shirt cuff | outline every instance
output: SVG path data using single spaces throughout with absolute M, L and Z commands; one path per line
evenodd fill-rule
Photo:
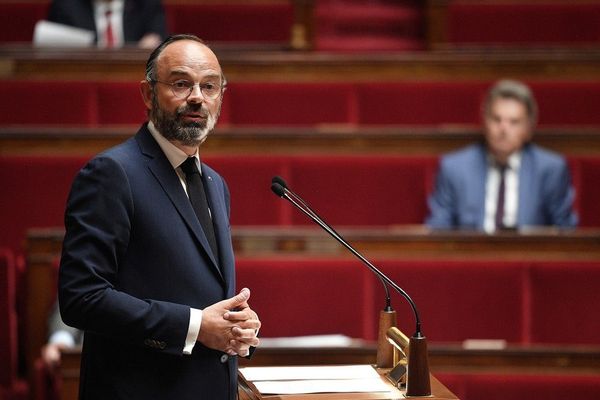
M 66 347 L 75 347 L 75 340 L 72 334 L 65 330 L 58 330 L 51 335 L 48 341 L 51 344 L 57 344 L 62 345 Z
M 187 355 L 191 354 L 197 340 L 199 333 L 202 321 L 202 310 L 190 308 L 190 318 L 187 336 L 186 337 L 185 346 L 182 352 Z

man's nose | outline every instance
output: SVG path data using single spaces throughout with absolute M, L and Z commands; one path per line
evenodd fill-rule
M 194 103 L 198 103 L 204 101 L 204 96 L 201 89 L 200 84 L 194 84 L 196 85 L 192 86 L 191 91 L 187 99 L 188 102 Z

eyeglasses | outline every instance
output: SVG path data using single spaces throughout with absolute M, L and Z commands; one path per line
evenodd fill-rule
M 179 80 L 171 83 L 157 80 L 151 80 L 151 82 L 161 83 L 170 86 L 172 92 L 175 97 L 182 99 L 189 97 L 195 86 L 199 87 L 201 93 L 205 99 L 214 100 L 221 94 L 222 87 L 221 84 L 211 82 L 201 83 L 196 83 L 185 80 Z

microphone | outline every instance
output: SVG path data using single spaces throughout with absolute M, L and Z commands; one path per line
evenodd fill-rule
M 347 247 L 364 262 L 368 262 L 351 246 L 328 224 L 323 219 L 299 196 L 289 189 L 284 179 L 279 176 L 272 177 L 272 184 L 271 188 L 274 193 L 280 197 L 286 198 L 318 224 L 337 240 Z M 384 311 L 393 311 L 391 307 L 391 301 L 389 289 L 384 279 L 376 274 L 382 283 L 386 294 L 385 306 Z M 302 207 L 298 207 L 300 203 Z
M 416 305 L 407 292 L 400 287 L 370 262 L 352 246 L 328 224 L 298 195 L 290 189 L 283 178 L 276 176 L 272 178 L 271 190 L 278 196 L 285 199 L 306 215 L 351 252 L 380 279 L 386 292 L 386 306 L 383 312 L 392 312 L 388 285 L 395 289 L 399 294 L 407 300 L 414 314 L 416 326 L 414 335 L 410 338 L 407 389 L 407 396 L 427 396 L 431 394 L 430 386 L 426 339 L 421 330 L 421 320 Z M 383 341 L 387 341 L 385 336 L 389 326 L 383 330 L 380 326 L 380 342 L 383 334 Z M 378 367 L 380 357 L 378 348 Z M 411 374 L 411 361 L 413 361 L 413 366 Z

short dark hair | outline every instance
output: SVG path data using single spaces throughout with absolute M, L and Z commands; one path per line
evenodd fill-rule
M 487 116 L 490 111 L 491 104 L 497 99 L 501 98 L 506 99 L 513 99 L 521 103 L 525 106 L 532 126 L 537 123 L 538 113 L 538 108 L 536 100 L 530 88 L 525 84 L 519 81 L 506 79 L 497 82 L 492 86 L 487 94 L 483 104 L 482 110 L 484 118 Z
M 156 65 L 156 61 L 158 57 L 167 46 L 174 42 L 182 40 L 188 40 L 195 41 L 204 45 L 206 45 L 203 40 L 196 36 L 191 34 L 176 34 L 168 37 L 155 49 L 151 53 L 147 61 L 146 68 L 146 80 L 150 82 L 154 82 L 157 78 Z

